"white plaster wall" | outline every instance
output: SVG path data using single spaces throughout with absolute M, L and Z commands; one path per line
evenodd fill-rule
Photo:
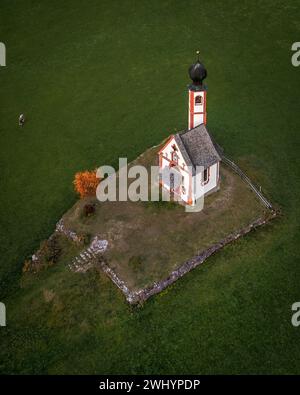
M 170 161 L 171 159 L 171 153 L 173 150 L 171 146 L 175 144 L 177 148 L 178 160 L 178 166 L 175 167 L 176 171 L 181 174 L 182 180 L 182 185 L 184 186 L 185 190 L 185 194 L 181 193 L 181 199 L 186 202 L 188 201 L 189 197 L 190 179 L 187 166 L 176 143 L 174 138 L 172 138 L 168 144 L 161 153 L 164 157 L 165 155 Z M 163 171 L 165 167 L 169 167 L 170 162 L 163 157 L 162 160 L 162 169 Z M 164 184 L 163 186 L 168 190 L 169 190 L 169 185 Z M 187 169 L 185 170 L 184 170 L 180 167 L 184 167 Z
M 216 187 L 218 182 L 218 173 L 219 169 L 218 162 L 210 167 L 210 171 L 209 182 L 203 186 L 203 175 L 204 174 L 200 173 L 192 178 L 190 178 L 186 164 L 179 150 L 174 138 L 173 137 L 164 149 L 163 148 L 162 154 L 171 160 L 172 145 L 176 145 L 177 149 L 177 153 L 179 158 L 178 162 L 179 166 L 175 168 L 181 175 L 183 178 L 182 184 L 185 188 L 185 194 L 181 193 L 181 198 L 184 202 L 188 202 L 190 196 L 189 195 L 190 182 L 192 183 L 191 187 L 192 193 L 192 199 L 196 200 L 204 194 L 208 192 L 212 189 Z M 162 157 L 162 169 L 169 166 L 170 162 Z M 169 191 L 169 185 L 164 184 L 163 186 Z M 185 165 L 186 171 L 179 167 Z M 194 183 L 197 183 L 197 188 L 194 187 Z
M 204 123 L 204 114 L 197 114 L 191 115 L 190 111 L 191 109 L 191 96 L 194 95 L 193 101 L 194 105 L 194 110 L 193 108 L 194 113 L 200 112 L 204 112 L 204 108 L 205 108 L 204 104 L 205 96 L 205 92 L 203 91 L 198 92 L 190 91 L 189 90 L 189 126 L 191 123 L 191 119 L 190 119 L 192 116 L 194 117 L 193 122 L 193 127 L 195 127 L 203 123 Z M 196 97 L 200 96 L 201 96 L 202 100 L 202 104 L 195 104 L 196 100 Z
M 195 180 L 196 185 L 201 187 L 196 188 L 196 191 L 193 191 L 194 193 L 196 192 L 196 195 L 194 195 L 195 199 L 197 199 L 203 195 L 201 194 L 204 194 L 208 192 L 212 189 L 216 187 L 218 182 L 218 162 L 210 167 L 210 172 L 209 181 L 207 184 L 203 185 L 203 173 L 200 173 L 193 177 Z
M 194 114 L 194 127 L 195 127 L 203 123 L 204 123 L 204 114 Z
M 172 146 L 173 145 L 175 145 L 177 148 L 177 153 L 179 158 L 178 161 L 178 165 L 183 167 L 187 165 L 186 164 L 178 147 L 175 141 L 175 138 L 172 138 L 170 142 L 168 144 L 164 149 L 162 152 L 165 157 L 166 155 L 168 159 L 171 160 L 171 152 L 173 151 Z

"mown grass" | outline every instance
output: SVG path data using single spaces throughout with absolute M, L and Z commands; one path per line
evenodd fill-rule
M 0 371 L 7 373 L 300 373 L 299 329 L 291 326 L 291 304 L 299 299 L 299 156 L 299 95 L 300 69 L 291 66 L 291 44 L 299 38 L 299 2 L 271 1 L 189 2 L 169 1 L 90 1 L 84 5 L 78 1 L 4 1 L 0 5 L 0 37 L 7 47 L 7 68 L 0 68 L 1 226 L 0 242 L 1 250 L 0 280 L 1 298 L 7 305 L 7 328 L 1 328 Z M 76 200 L 71 183 L 75 171 L 103 164 L 117 165 L 117 157 L 127 156 L 130 160 L 174 131 L 185 128 L 187 117 L 187 69 L 198 47 L 208 70 L 208 123 L 216 139 L 237 162 L 242 161 L 245 171 L 257 168 L 251 176 L 282 209 L 282 218 L 226 248 L 159 296 L 153 298 L 140 310 L 131 310 L 110 281 L 96 272 L 81 276 L 70 272 L 63 266 L 57 266 L 21 281 L 21 268 L 25 257 L 37 248 L 40 242 L 51 234 L 56 222 Z M 23 111 L 29 120 L 21 131 L 17 124 L 17 117 Z

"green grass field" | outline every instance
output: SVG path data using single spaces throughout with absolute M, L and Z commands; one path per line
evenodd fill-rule
M 299 105 L 300 68 L 292 67 L 291 60 L 291 44 L 300 38 L 300 1 L 252 1 L 86 1 L 14 1 L 2 0 L 0 7 L 0 40 L 7 46 L 7 67 L 0 67 L 0 186 L 1 228 L 0 299 L 7 306 L 7 328 L 1 327 L 0 368 L 1 373 L 252 373 L 300 373 L 300 329 L 291 325 L 291 305 L 300 298 L 299 224 L 299 132 L 300 128 Z M 117 165 L 118 156 L 126 156 L 130 160 L 171 133 L 187 127 L 187 68 L 194 59 L 195 49 L 200 49 L 202 59 L 208 70 L 208 126 L 220 144 L 263 189 L 269 198 L 282 208 L 282 217 L 224 249 L 161 294 L 152 298 L 140 309 L 131 309 L 110 280 L 95 271 L 80 277 L 58 265 L 35 275 L 22 276 L 22 263 L 53 230 L 56 221 L 77 201 L 71 183 L 75 172 L 105 164 Z M 28 121 L 22 130 L 18 127 L 17 120 L 21 111 L 27 115 Z

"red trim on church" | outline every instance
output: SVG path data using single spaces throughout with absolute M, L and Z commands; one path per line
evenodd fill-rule
M 189 93 L 190 104 L 189 107 L 189 129 L 193 129 L 194 125 L 194 92 L 190 90 Z
M 167 141 L 163 147 L 158 151 L 158 155 L 159 154 L 167 147 L 170 142 L 174 137 L 174 135 L 171 135 L 167 140 Z
M 207 119 L 206 106 L 206 96 L 207 92 L 205 90 L 204 93 L 204 115 L 203 122 L 206 126 Z
M 169 167 L 171 167 L 175 166 L 179 168 L 186 173 L 189 174 L 189 171 L 183 167 L 178 164 L 178 163 L 171 160 L 167 157 L 162 154 L 160 154 L 161 161 L 163 159 L 169 162 Z M 161 162 L 161 164 L 160 167 L 162 164 Z
M 203 122 L 206 126 L 207 120 L 206 103 L 207 97 L 207 93 L 204 89 L 202 99 L 203 97 L 203 111 L 195 111 L 195 92 L 191 90 L 189 90 L 189 129 L 193 129 L 196 125 L 195 124 L 195 116 L 198 115 L 202 115 L 203 117 Z

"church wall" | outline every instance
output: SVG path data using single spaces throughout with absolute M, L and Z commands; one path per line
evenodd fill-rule
M 195 198 L 197 199 L 202 196 L 202 195 L 207 193 L 212 189 L 216 187 L 218 182 L 218 176 L 219 166 L 217 162 L 216 164 L 212 165 L 209 170 L 209 179 L 208 183 L 203 185 L 203 173 L 200 173 L 195 176 L 195 181 L 197 186 L 196 190 L 196 194 Z
M 174 138 L 172 138 L 169 142 L 164 148 L 160 155 L 162 155 L 161 160 L 161 165 L 162 171 L 165 167 L 169 167 L 171 159 L 171 154 L 173 150 L 171 146 L 175 144 L 177 148 L 178 160 L 178 166 L 175 167 L 176 171 L 181 174 L 182 180 L 182 184 L 183 188 L 180 188 L 181 192 L 181 199 L 187 203 L 190 197 L 189 195 L 190 189 L 190 178 L 186 164 L 179 150 Z M 168 184 L 162 185 L 168 190 L 170 189 Z

